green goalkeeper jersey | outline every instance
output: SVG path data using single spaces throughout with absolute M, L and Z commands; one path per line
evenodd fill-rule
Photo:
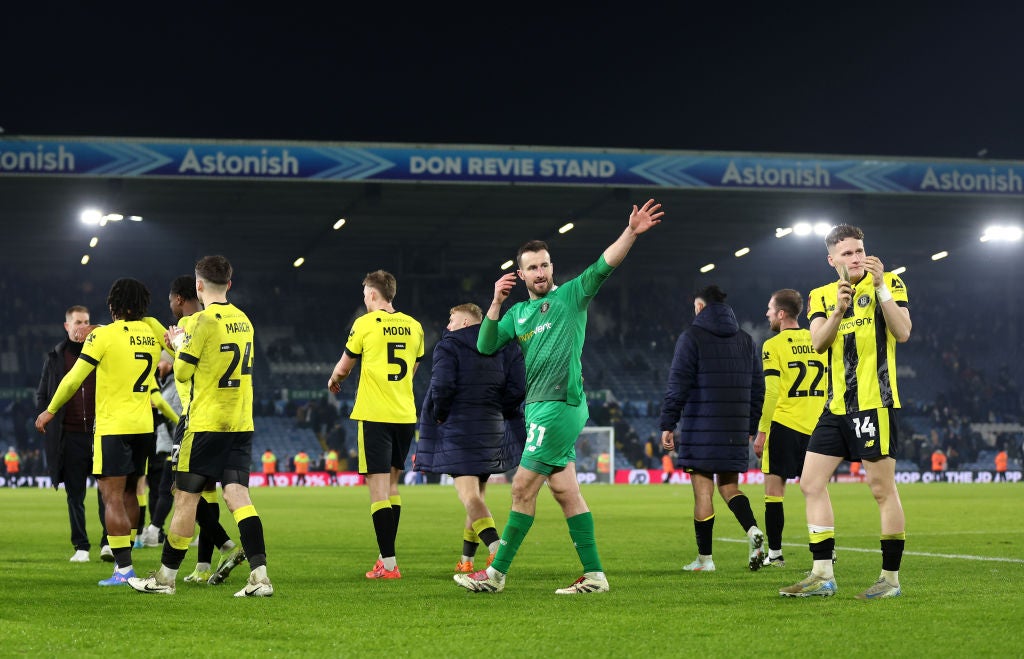
M 584 401 L 581 359 L 585 337 L 588 306 L 601 286 L 614 270 L 602 256 L 579 276 L 555 288 L 543 297 L 518 303 L 512 306 L 498 322 L 484 317 L 478 339 L 477 349 L 484 354 L 493 354 L 515 337 L 524 353 L 527 381 L 526 404 L 544 401 L 562 401 L 575 406 Z

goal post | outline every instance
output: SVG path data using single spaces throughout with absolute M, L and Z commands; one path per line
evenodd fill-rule
M 615 467 L 615 432 L 613 427 L 607 426 L 585 426 L 575 442 L 577 476 L 580 483 L 614 483 Z

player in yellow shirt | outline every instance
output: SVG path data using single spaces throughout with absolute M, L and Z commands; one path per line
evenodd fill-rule
M 813 569 L 807 578 L 780 591 L 781 596 L 831 596 L 837 591 L 832 562 L 835 539 L 834 514 L 826 486 L 842 459 L 862 461 L 867 481 L 880 510 L 882 571 L 875 583 L 856 597 L 863 599 L 893 598 L 901 594 L 898 574 L 905 544 L 905 518 L 895 480 L 895 454 L 898 442 L 897 410 L 900 406 L 895 357 L 895 344 L 908 341 L 912 329 L 906 286 L 897 275 L 885 271 L 880 258 L 866 254 L 862 231 L 852 225 L 838 225 L 825 237 L 829 264 L 835 268 L 840 279 L 810 292 L 808 310 L 813 347 L 820 354 L 827 354 L 829 368 L 826 407 L 815 427 L 810 440 L 800 483 L 805 499 Z
M 143 318 L 149 306 L 150 293 L 140 281 L 124 278 L 114 282 L 106 300 L 114 323 L 93 329 L 86 338 L 79 358 L 62 380 L 47 407 L 37 418 L 34 426 L 41 432 L 92 371 L 96 369 L 96 421 L 93 450 L 93 473 L 97 476 L 105 507 L 105 525 L 115 561 L 114 574 L 109 578 L 98 583 L 103 586 L 123 585 L 135 576 L 131 556 L 133 526 L 139 515 L 139 503 L 135 494 L 138 478 L 145 473 L 147 461 L 156 451 L 150 389 L 155 385 L 155 373 L 161 350 L 159 341 Z
M 194 532 L 197 502 L 208 483 L 220 481 L 223 485 L 224 499 L 238 525 L 242 544 L 252 570 L 246 585 L 235 597 L 273 596 L 273 587 L 267 575 L 263 527 L 249 496 L 248 483 L 251 460 L 253 425 L 252 401 L 253 327 L 245 313 L 227 301 L 227 292 L 231 285 L 232 267 L 224 256 L 206 256 L 197 263 L 195 269 L 197 295 L 205 309 L 195 314 L 190 333 L 177 329 L 171 338 L 177 353 L 174 365 L 175 380 L 190 383 L 192 394 L 186 413 L 188 419 L 178 456 L 174 514 L 163 550 L 160 569 L 147 579 L 133 578 L 128 582 L 137 592 L 175 594 L 176 577 Z
M 357 363 L 362 362 L 358 387 L 351 418 L 358 421 L 358 450 L 359 472 L 365 474 L 371 498 L 370 510 L 379 550 L 378 560 L 365 577 L 372 579 L 396 579 L 401 577 L 396 560 L 395 544 L 401 507 L 398 483 L 414 435 L 417 416 L 413 394 L 413 376 L 424 353 L 424 335 L 420 323 L 410 316 L 395 310 L 393 303 L 397 290 L 396 277 L 385 271 L 379 270 L 367 274 L 363 281 L 363 295 L 367 313 L 356 320 L 349 335 L 344 352 L 328 380 L 328 389 L 334 393 L 340 392 L 341 383 L 348 377 Z
M 782 538 L 785 519 L 783 503 L 786 479 L 800 477 L 810 436 L 824 406 L 826 390 L 826 364 L 814 350 L 809 330 L 800 328 L 798 319 L 803 307 L 801 294 L 792 289 L 782 289 L 772 294 L 766 314 L 771 330 L 777 334 L 766 340 L 761 348 L 766 389 L 765 399 L 754 445 L 755 454 L 762 459 L 762 471 L 765 475 L 765 529 L 769 550 L 764 562 L 766 566 L 783 567 Z

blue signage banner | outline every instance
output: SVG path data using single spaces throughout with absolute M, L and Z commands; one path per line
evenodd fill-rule
M 1024 162 L 934 161 L 755 154 L 620 151 L 503 147 L 221 142 L 84 138 L 21 138 L 0 140 L 0 176 L 51 176 L 360 181 L 542 184 L 686 188 L 893 193 L 1024 195 Z

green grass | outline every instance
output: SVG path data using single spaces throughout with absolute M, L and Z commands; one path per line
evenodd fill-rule
M 589 486 L 583 491 L 595 514 L 599 546 L 612 589 L 606 594 L 562 598 L 552 593 L 578 576 L 580 569 L 563 520 L 549 494 L 542 490 L 537 519 L 513 566 L 503 594 L 467 594 L 452 583 L 451 572 L 460 552 L 463 514 L 452 487 L 403 487 L 404 505 L 397 549 L 403 580 L 376 584 L 362 577 L 376 557 L 366 488 L 259 489 L 252 494 L 266 530 L 273 599 L 233 599 L 243 580 L 243 567 L 221 588 L 179 583 L 176 596 L 143 596 L 124 588 L 101 589 L 94 584 L 111 573 L 94 546 L 92 564 L 71 564 L 64 493 L 36 489 L 0 490 L 0 654 L 42 656 L 140 654 L 144 656 L 367 655 L 480 657 L 495 656 L 792 656 L 828 653 L 841 656 L 1021 656 L 1023 647 L 1017 626 L 1024 615 L 1024 489 L 1019 484 L 907 485 L 900 488 L 908 520 L 908 541 L 901 574 L 904 598 L 866 603 L 853 598 L 876 578 L 880 567 L 877 509 L 865 485 L 836 483 L 831 490 L 838 517 L 838 595 L 828 599 L 782 599 L 776 589 L 798 580 L 809 566 L 802 498 L 796 486 L 787 490 L 786 568 L 748 572 L 742 531 L 724 504 L 716 499 L 715 573 L 684 573 L 678 568 L 695 557 L 691 492 L 687 486 Z M 509 486 L 490 486 L 489 500 L 500 528 L 509 509 Z M 142 572 L 158 567 L 160 549 L 136 550 L 135 569 Z M 759 487 L 748 486 L 758 519 L 764 518 Z M 94 490 L 87 505 L 94 539 L 96 535 Z M 182 567 L 183 577 L 196 562 L 193 548 Z M 238 536 L 228 514 L 221 512 L 228 533 Z M 1011 559 L 1001 562 L 948 555 Z

